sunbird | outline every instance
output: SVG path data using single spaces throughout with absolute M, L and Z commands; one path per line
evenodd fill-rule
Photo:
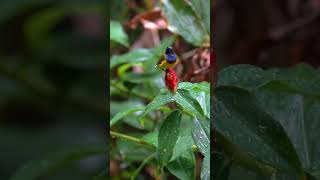
M 172 46 L 168 47 L 167 46 L 166 51 L 164 55 L 163 53 L 159 60 L 159 62 L 156 66 L 156 68 L 159 68 L 164 71 L 169 68 L 173 68 L 174 66 L 178 64 L 179 60 L 179 58 L 175 53 L 173 50 Z

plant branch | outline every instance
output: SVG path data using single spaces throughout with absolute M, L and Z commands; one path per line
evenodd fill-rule
M 112 131 L 110 131 L 110 134 L 111 136 L 123 139 L 133 142 L 135 142 L 135 143 L 150 147 L 153 149 L 157 148 L 154 145 L 142 140 L 138 138 L 127 135 L 120 133 Z

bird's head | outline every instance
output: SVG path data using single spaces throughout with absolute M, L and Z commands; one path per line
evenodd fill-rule
M 170 46 L 166 48 L 166 50 L 165 54 L 167 55 L 174 54 L 173 48 Z

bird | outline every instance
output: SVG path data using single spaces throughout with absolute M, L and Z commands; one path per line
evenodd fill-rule
M 171 46 L 170 46 L 166 48 L 165 54 L 162 54 L 157 65 L 155 67 L 160 69 L 164 71 L 169 68 L 172 68 L 177 65 L 180 60 L 180 58 L 176 55 Z

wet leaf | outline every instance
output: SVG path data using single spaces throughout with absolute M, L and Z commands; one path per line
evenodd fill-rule
M 209 156 L 210 154 L 210 123 L 208 119 L 203 119 L 197 120 L 199 119 L 194 119 L 193 123 L 192 134 L 193 139 L 196 145 L 200 150 L 201 153 L 205 156 Z
M 280 123 L 275 120 L 262 109 L 258 107 L 255 97 L 249 92 L 239 88 L 228 86 L 221 86 L 216 89 L 215 94 L 217 99 L 216 117 L 218 119 L 215 124 L 218 130 L 226 136 L 231 139 L 233 143 L 237 144 L 252 156 L 264 162 L 280 169 L 292 170 L 292 168 L 301 173 L 301 164 L 297 154 L 289 138 Z
M 179 131 L 181 119 L 181 112 L 178 110 L 173 110 L 168 116 L 161 125 L 158 136 L 158 145 L 156 154 L 157 160 L 158 163 L 160 167 L 164 167 L 170 160 L 172 156 L 174 148 L 179 136 Z

